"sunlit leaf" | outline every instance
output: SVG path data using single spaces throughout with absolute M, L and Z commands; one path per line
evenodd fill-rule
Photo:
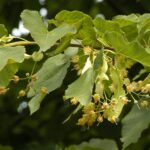
M 121 29 L 119 28 L 119 24 L 115 23 L 117 22 L 105 20 L 101 18 L 98 18 L 94 19 L 93 23 L 94 21 L 94 26 L 95 26 L 99 35 L 102 36 L 107 32 L 111 31 L 115 31 L 121 33 L 122 33 Z
M 92 24 L 92 18 L 86 14 L 82 13 L 84 12 L 76 11 L 70 11 L 64 10 L 60 12 L 56 15 L 55 20 L 56 18 L 56 20 L 59 24 L 66 23 L 71 24 L 75 24 L 80 26 L 80 23 L 82 23 L 87 26 L 93 25 Z
M 119 33 L 115 32 L 108 32 L 105 34 L 105 38 L 108 42 L 114 49 L 116 52 L 117 53 L 121 54 L 136 61 L 141 63 L 142 64 L 146 66 L 150 66 L 150 61 L 149 63 L 150 58 L 150 54 L 148 53 L 147 52 L 139 43 L 135 41 L 131 42 L 128 42 L 124 36 Z
M 129 14 L 131 15 L 117 15 L 113 20 L 117 21 L 119 24 L 120 25 L 122 26 L 120 27 L 128 25 L 132 23 L 136 23 L 139 22 L 139 18 L 138 15 L 134 14 Z
M 21 15 L 21 17 L 23 21 L 26 28 L 30 30 L 31 35 L 36 42 L 37 42 L 40 47 L 41 52 L 42 51 L 45 51 L 50 48 L 60 39 L 64 36 L 69 33 L 76 33 L 76 31 L 75 27 L 70 25 L 64 24 L 56 28 L 51 31 L 48 31 L 46 26 L 42 20 L 42 19 L 37 11 L 24 10 Z

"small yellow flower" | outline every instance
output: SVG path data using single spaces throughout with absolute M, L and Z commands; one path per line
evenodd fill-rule
M 79 55 L 75 55 L 71 57 L 71 62 L 74 63 L 80 62 L 79 61 Z
M 41 89 L 41 93 L 46 94 L 48 94 L 48 89 L 45 87 L 41 87 L 40 91 Z
M 18 83 L 20 79 L 19 76 L 15 75 L 14 75 L 12 79 L 12 80 L 14 83 Z
M 100 100 L 100 95 L 98 94 L 94 94 L 93 97 L 95 103 L 98 103 Z
M 23 97 L 27 94 L 26 93 L 24 90 L 20 90 L 18 95 L 20 96 L 18 97 Z
M 101 108 L 105 110 L 109 108 L 109 104 L 106 102 L 104 102 L 101 107 Z
M 78 120 L 77 126 L 78 125 L 83 126 L 87 123 L 86 122 L 85 118 L 81 118 L 79 119 Z
M 34 82 L 35 81 L 37 80 L 37 76 L 35 74 L 31 76 L 31 78 Z
M 80 65 L 79 64 L 75 64 L 74 67 L 75 70 L 79 70 L 80 69 Z
M 0 87 L 0 95 L 4 95 L 9 89 L 10 88 Z
M 143 108 L 147 108 L 149 106 L 149 102 L 147 100 L 143 100 L 140 104 L 141 107 Z
M 92 48 L 88 46 L 87 46 L 83 48 L 84 54 L 86 55 L 90 55 L 92 51 Z
M 114 116 L 110 117 L 112 118 L 108 118 L 108 122 L 109 121 L 112 123 L 116 123 L 117 125 L 117 118 Z
M 77 98 L 75 97 L 73 97 L 73 99 L 72 97 L 70 101 L 72 105 L 76 105 L 78 102 Z
M 98 124 L 99 123 L 102 123 L 104 120 L 102 116 L 100 114 L 97 119 Z

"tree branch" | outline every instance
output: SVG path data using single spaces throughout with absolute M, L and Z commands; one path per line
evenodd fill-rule
M 9 47 L 14 46 L 20 46 L 33 45 L 37 45 L 37 43 L 36 42 L 24 41 L 17 41 L 19 42 L 14 42 L 5 44 L 4 47 L 6 47 L 11 46 Z M 83 46 L 79 44 L 70 44 L 70 47 L 74 47 L 83 48 Z M 113 48 L 104 46 L 104 49 L 115 50 Z M 56 43 L 56 45 L 59 45 L 61 43 Z M 94 47 L 92 48 L 98 49 L 98 47 Z

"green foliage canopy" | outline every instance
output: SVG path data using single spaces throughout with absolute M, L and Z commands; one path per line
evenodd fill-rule
M 26 80 L 27 84 L 25 89 L 20 90 L 18 97 L 23 97 L 25 96 L 30 99 L 28 103 L 31 114 L 38 110 L 42 101 L 46 95 L 58 88 L 62 85 L 67 72 L 72 69 L 77 71 L 78 78 L 72 83 L 67 88 L 64 95 L 64 100 L 70 100 L 71 105 L 76 105 L 78 112 L 81 108 L 83 113 L 77 124 L 83 126 L 92 126 L 96 121 L 99 125 L 105 119 L 112 123 L 118 123 L 119 118 L 124 106 L 130 103 L 135 106 L 132 107 L 131 111 L 122 121 L 123 126 L 122 133 L 122 139 L 124 149 L 132 143 L 136 142 L 144 129 L 148 127 L 150 121 L 148 116 L 150 111 L 149 105 L 150 79 L 149 81 L 150 53 L 150 14 L 139 15 L 117 16 L 112 20 L 110 21 L 99 18 L 92 19 L 91 17 L 81 12 L 75 11 L 71 12 L 67 11 L 63 11 L 57 14 L 55 19 L 48 21 L 46 26 L 37 11 L 24 10 L 21 15 L 21 17 L 26 28 L 30 31 L 33 41 L 29 41 L 22 39 L 19 41 L 14 41 L 16 37 L 8 35 L 7 31 L 4 25 L 0 25 L 0 94 L 5 94 L 9 90 L 7 87 L 10 81 L 17 83 L 22 80 Z M 25 63 L 28 61 L 33 61 L 34 65 L 31 73 L 27 73 L 25 78 L 20 77 L 16 74 L 19 69 L 19 64 Z M 142 79 L 140 73 L 136 79 L 130 77 L 129 73 L 132 68 L 132 66 L 138 64 L 142 65 L 144 73 L 148 74 L 146 78 Z M 106 149 L 103 143 L 108 141 L 102 140 L 99 144 L 96 140 L 96 145 L 92 146 L 91 142 L 82 144 L 79 147 L 82 150 L 87 149 L 91 150 Z M 26 49 L 25 45 L 38 45 L 39 49 L 31 54 Z M 65 150 L 75 150 L 79 146 L 73 146 Z M 36 72 L 35 67 L 39 62 L 42 64 Z M 140 119 L 142 122 L 135 129 L 134 126 Z M 108 140 L 113 147 L 117 150 L 115 143 Z M 148 117 L 142 117 L 146 115 Z M 132 139 L 130 138 L 132 134 Z

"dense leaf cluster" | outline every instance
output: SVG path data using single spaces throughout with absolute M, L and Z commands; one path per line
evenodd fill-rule
M 123 142 L 123 150 L 132 143 L 136 142 L 144 129 L 148 127 L 150 121 L 148 116 L 149 112 L 149 107 L 150 77 L 149 73 L 150 61 L 150 14 L 138 15 L 133 14 L 126 16 L 117 16 L 111 20 L 105 20 L 98 17 L 94 19 L 84 13 L 77 11 L 62 11 L 56 15 L 55 19 L 47 21 L 43 20 L 36 11 L 24 10 L 21 15 L 22 20 L 26 28 L 30 31 L 33 41 L 29 41 L 9 35 L 4 25 L 0 25 L 0 94 L 6 94 L 9 89 L 8 85 L 11 81 L 16 84 L 22 80 L 26 80 L 26 88 L 20 90 L 17 97 L 27 97 L 29 100 L 28 104 L 31 114 L 37 111 L 40 107 L 40 105 L 45 96 L 61 86 L 68 70 L 76 70 L 78 77 L 73 83 L 71 83 L 65 91 L 64 100 L 70 100 L 70 104 L 75 105 L 76 109 L 69 117 L 81 110 L 83 113 L 77 124 L 83 126 L 90 126 L 95 123 L 100 124 L 106 119 L 111 122 L 117 124 L 120 119 L 120 115 L 125 105 L 131 103 L 133 107 L 129 114 L 122 120 L 123 125 L 121 142 Z M 31 72 L 26 72 L 25 77 L 21 77 L 16 74 L 21 68 L 18 64 L 26 63 L 31 60 L 34 64 Z M 135 77 L 130 77 L 129 75 L 132 68 L 135 64 L 139 64 L 143 67 Z M 38 46 L 38 49 L 31 54 L 27 51 L 26 45 L 33 45 Z M 80 147 L 92 147 L 92 145 L 83 143 Z M 40 63 L 41 64 L 36 72 L 35 67 Z M 112 142 L 114 149 L 117 149 L 114 143 Z M 142 76 L 143 74 L 147 76 L 144 79 Z M 77 149 L 75 146 L 71 149 Z M 142 123 L 138 123 L 140 119 Z M 136 122 L 138 125 L 134 127 Z

